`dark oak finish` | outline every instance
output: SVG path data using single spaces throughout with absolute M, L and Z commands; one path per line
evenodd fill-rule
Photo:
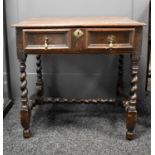
M 64 49 L 71 48 L 70 44 L 71 40 L 71 36 L 70 29 L 23 29 L 23 46 L 24 50 L 34 50 L 38 51 L 39 50 L 44 50 L 44 43 L 46 36 L 48 39 L 48 49 L 46 50 Z
M 124 59 L 124 56 L 122 55 L 120 55 L 119 58 L 118 72 L 118 76 L 117 87 L 117 92 L 116 92 L 118 96 L 121 96 L 123 93 L 123 65 L 124 61 L 123 63 Z
M 129 138 L 129 140 L 133 139 L 134 134 L 133 131 L 134 130 L 137 119 L 137 112 L 136 108 L 137 96 L 137 91 L 138 75 L 138 68 L 139 70 L 138 61 L 140 59 L 136 58 L 135 60 L 133 56 L 131 56 L 131 74 L 132 78 L 131 83 L 130 98 L 130 106 L 128 108 L 127 113 L 128 111 L 127 116 L 127 130 L 128 130 L 126 134 L 128 140 Z
M 28 56 L 24 55 L 20 60 L 20 70 L 21 74 L 20 78 L 21 84 L 20 90 L 21 88 L 21 112 L 20 110 L 21 118 L 21 124 L 23 127 L 24 128 L 23 133 L 24 138 L 29 138 L 30 136 L 30 129 L 29 131 L 30 123 L 30 117 L 31 113 L 30 108 L 28 102 L 28 92 L 27 85 L 26 74 L 26 70 L 25 72 L 26 66 L 25 64 L 26 58 Z
M 17 55 L 20 62 L 21 82 L 21 123 L 24 129 L 23 132 L 24 138 L 30 138 L 30 121 L 31 111 L 34 106 L 43 104 L 48 103 L 95 103 L 93 104 L 102 103 L 116 103 L 121 102 L 125 108 L 127 113 L 127 117 L 126 128 L 127 126 L 126 138 L 130 140 L 134 138 L 134 129 L 136 124 L 137 118 L 137 112 L 136 108 L 137 96 L 138 70 L 138 62 L 140 58 L 141 53 L 142 31 L 142 27 L 146 24 L 134 21 L 125 17 L 54 17 L 50 18 L 36 18 L 13 25 L 16 27 L 17 45 Z M 45 54 L 112 54 L 120 56 L 119 57 L 117 90 L 116 90 L 118 98 L 114 99 L 99 98 L 93 99 L 83 99 L 51 98 L 44 98 L 43 93 L 43 81 L 42 77 L 41 56 Z M 26 58 L 28 54 L 36 54 L 37 79 L 36 86 L 36 95 L 34 99 L 28 99 L 28 95 L 26 75 Z M 131 61 L 131 83 L 130 98 L 123 98 L 123 63 L 125 54 L 130 55 Z
M 90 29 L 86 29 L 86 48 L 97 50 L 95 49 L 103 49 L 107 50 L 109 48 L 108 45 L 109 45 L 108 38 L 109 35 L 114 35 L 115 37 L 113 49 L 124 49 L 122 50 L 130 49 L 134 49 L 135 45 L 134 43 L 135 36 L 134 38 L 135 33 L 135 29 L 133 28 L 94 28 L 96 29 L 88 28 Z
M 42 74 L 41 59 L 41 55 L 37 55 L 36 57 L 37 63 L 36 61 L 37 70 L 36 68 L 37 75 L 36 90 L 36 102 L 42 101 L 43 93 L 43 83 Z
M 19 28 L 20 27 L 24 28 L 23 27 L 35 28 L 34 27 L 44 28 L 51 27 L 49 28 L 55 27 L 53 28 L 62 27 L 62 28 L 69 27 L 127 27 L 137 27 L 145 25 L 146 24 L 136 21 L 132 20 L 126 17 L 109 17 L 99 16 L 95 17 L 96 16 L 92 17 L 59 17 L 41 18 L 33 18 L 29 20 L 21 22 L 17 24 L 12 25 Z

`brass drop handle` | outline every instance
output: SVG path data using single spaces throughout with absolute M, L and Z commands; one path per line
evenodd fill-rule
M 109 49 L 112 49 L 113 47 L 113 43 L 115 42 L 116 38 L 114 35 L 109 35 L 107 38 L 107 39 L 109 43 L 108 47 L 109 45 Z
M 48 49 L 48 37 L 45 37 L 44 44 L 44 48 L 47 49 Z
M 113 41 L 110 41 L 109 46 L 109 48 L 113 48 Z

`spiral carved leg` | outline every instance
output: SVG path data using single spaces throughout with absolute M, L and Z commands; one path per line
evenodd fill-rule
M 123 64 L 124 56 L 122 55 L 120 55 L 119 58 L 118 72 L 118 76 L 117 87 L 117 96 L 121 96 L 122 95 L 123 83 Z
M 36 89 L 37 95 L 37 102 L 38 102 L 42 100 L 43 92 L 43 85 L 42 74 L 41 59 L 41 55 L 37 55 L 36 57 L 37 63 L 36 61 L 37 71 L 36 69 L 37 75 Z
M 30 124 L 30 119 L 31 113 L 28 102 L 28 93 L 27 86 L 26 73 L 25 71 L 26 67 L 25 63 L 26 59 L 26 56 L 20 60 L 20 70 L 21 76 L 20 74 L 21 88 L 20 86 L 21 92 L 21 109 L 20 113 L 21 117 L 20 116 L 21 120 L 21 125 L 22 125 L 24 130 L 23 131 L 23 137 L 25 138 L 29 138 L 31 134 L 30 133 L 30 128 L 29 130 Z
M 133 133 L 137 120 L 137 112 L 136 108 L 137 96 L 137 91 L 138 75 L 138 68 L 139 70 L 138 64 L 138 60 L 134 61 L 133 59 L 132 61 L 132 77 L 131 84 L 130 97 L 130 101 L 129 106 L 127 110 L 127 130 L 126 137 L 128 140 L 132 140 L 133 139 L 135 134 L 134 135 L 134 131 Z

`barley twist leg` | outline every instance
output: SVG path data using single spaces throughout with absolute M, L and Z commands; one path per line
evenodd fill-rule
M 36 68 L 37 75 L 36 90 L 36 91 L 37 99 L 36 97 L 37 102 L 41 102 L 42 101 L 43 91 L 43 85 L 42 72 L 41 59 L 41 55 L 37 55 L 36 57 L 37 63 L 36 61 L 37 70 Z
M 131 70 L 132 69 L 131 73 L 132 77 L 131 82 L 130 99 L 129 106 L 127 110 L 127 130 L 126 137 L 128 140 L 132 140 L 133 139 L 135 134 L 134 135 L 134 130 L 137 120 L 137 112 L 136 108 L 137 98 L 137 92 L 138 76 L 138 72 L 139 68 L 138 64 L 138 60 L 134 59 L 136 60 L 132 59 L 132 66 Z
M 30 133 L 30 128 L 29 130 L 30 125 L 30 121 L 31 111 L 29 107 L 28 100 L 28 91 L 27 86 L 26 73 L 25 69 L 26 71 L 26 63 L 25 65 L 26 60 L 26 56 L 23 57 L 25 58 L 21 58 L 20 61 L 20 74 L 21 72 L 20 78 L 21 84 L 20 88 L 21 92 L 21 108 L 20 112 L 21 124 L 23 127 L 23 137 L 25 138 L 29 138 L 31 134 Z
M 121 97 L 120 96 L 122 95 L 123 83 L 123 69 L 124 61 L 124 57 L 125 56 L 121 55 L 119 57 L 118 71 L 118 75 L 117 88 L 117 96 Z

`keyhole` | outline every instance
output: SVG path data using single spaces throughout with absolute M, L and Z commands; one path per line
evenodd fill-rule
M 80 35 L 80 32 L 77 32 L 78 35 Z

